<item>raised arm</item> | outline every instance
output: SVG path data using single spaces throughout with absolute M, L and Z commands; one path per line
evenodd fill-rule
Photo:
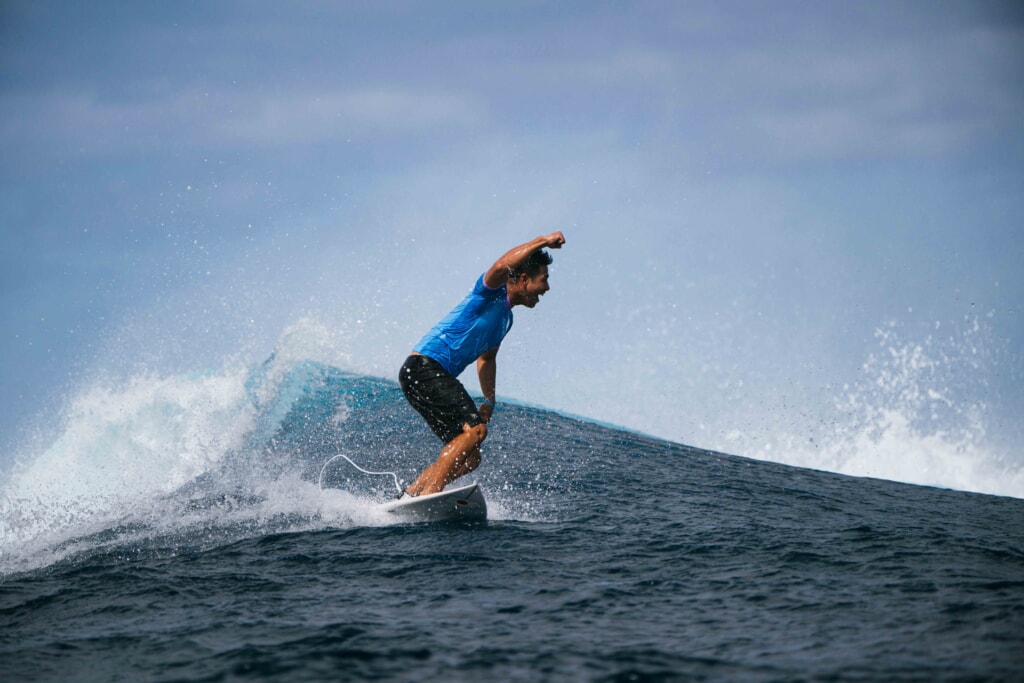
M 486 272 L 484 278 L 484 284 L 491 289 L 495 289 L 505 284 L 509 276 L 509 271 L 522 265 L 534 252 L 546 248 L 558 249 L 566 242 L 561 230 L 547 235 L 538 237 L 528 242 L 513 248 L 500 257 Z

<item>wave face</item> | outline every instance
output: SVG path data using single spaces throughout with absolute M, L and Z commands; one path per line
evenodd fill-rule
M 270 680 L 323 680 L 421 677 L 507 680 L 724 678 L 760 680 L 860 677 L 878 680 L 1013 678 L 1019 670 L 1019 634 L 1024 626 L 1024 501 L 837 475 L 704 451 L 522 405 L 505 405 L 495 418 L 476 479 L 487 492 L 491 520 L 485 525 L 405 525 L 380 512 L 379 502 L 395 494 L 391 477 L 363 475 L 332 456 L 342 452 L 370 471 L 392 471 L 407 481 L 435 456 L 439 446 L 393 382 L 280 352 L 254 368 L 227 368 L 194 376 L 136 376 L 116 386 L 93 386 L 72 401 L 60 439 L 14 472 L 4 488 L 0 531 L 0 655 L 18 680 L 68 680 L 91 670 L 116 680 L 208 680 L 241 676 Z
M 173 375 L 144 374 L 90 384 L 69 402 L 58 437 L 38 454 L 23 457 L 2 486 L 0 571 L 7 573 L 44 566 L 99 544 L 171 533 L 186 538 L 202 535 L 215 544 L 258 528 L 269 531 L 317 528 L 325 518 L 339 524 L 383 523 L 367 500 L 380 500 L 394 494 L 393 478 L 364 476 L 338 459 L 321 472 L 324 463 L 340 453 L 371 471 L 389 471 L 408 481 L 437 454 L 438 445 L 392 381 L 338 368 L 347 359 L 333 350 L 328 327 L 306 318 L 285 331 L 274 354 L 253 368 L 232 362 L 211 372 Z M 735 430 L 712 444 L 717 450 L 816 470 L 1024 498 L 1024 469 L 994 446 L 986 430 L 987 406 L 984 391 L 971 401 L 960 377 L 975 378 L 991 364 L 976 327 L 955 341 L 908 343 L 892 328 L 878 331 L 879 350 L 864 363 L 859 381 L 835 392 L 834 418 L 809 431 L 764 430 L 755 436 Z M 551 471 L 543 451 L 510 458 L 517 445 L 508 431 L 499 430 L 488 441 L 491 462 L 499 456 L 502 467 L 478 473 L 496 491 Z M 515 424 L 512 434 L 532 433 L 555 413 L 517 405 L 501 415 Z M 336 495 L 326 512 L 320 485 L 357 495 Z
M 395 382 L 353 373 L 323 363 L 275 355 L 253 369 L 228 368 L 202 375 L 132 377 L 119 386 L 92 386 L 71 402 L 61 436 L 44 452 L 15 469 L 3 490 L 3 514 L 0 518 L 0 572 L 8 573 L 36 568 L 103 547 L 170 536 L 183 542 L 220 543 L 249 535 L 337 525 L 382 524 L 391 521 L 377 513 L 374 504 L 396 494 L 393 477 L 367 476 L 338 459 L 324 470 L 324 464 L 340 452 L 370 471 L 392 471 L 407 482 L 435 457 L 440 447 L 406 402 Z M 502 474 L 522 481 L 529 458 L 503 468 Z M 510 407 L 507 418 L 526 421 L 531 409 Z M 499 438 L 491 457 L 506 458 Z M 334 489 L 325 499 L 320 488 Z

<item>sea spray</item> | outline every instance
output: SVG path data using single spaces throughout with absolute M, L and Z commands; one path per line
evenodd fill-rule
M 252 426 L 253 411 L 244 391 L 245 370 L 228 369 L 213 373 L 193 376 L 134 376 L 119 386 L 100 384 L 88 387 L 70 401 L 61 432 L 44 452 L 23 458 L 15 467 L 2 492 L 0 522 L 0 563 L 6 565 L 12 556 L 31 554 L 31 549 L 54 549 L 70 539 L 108 527 L 113 521 L 150 506 L 154 500 L 169 493 L 214 467 L 226 454 L 239 447 Z
M 845 474 L 1024 498 L 1024 470 L 1002 443 L 989 434 L 989 421 L 1000 393 L 988 379 L 1005 351 L 994 347 L 977 318 L 968 318 L 960 328 L 942 335 L 928 334 L 917 340 L 908 340 L 895 322 L 876 330 L 877 349 L 866 358 L 859 376 L 836 392 L 832 406 L 824 406 L 817 428 L 800 435 L 784 430 L 766 436 L 757 448 L 748 448 L 747 434 L 733 433 L 723 446 L 722 450 L 767 460 Z
M 403 478 L 418 471 L 437 448 L 431 436 L 402 399 L 394 382 L 339 369 L 346 359 L 332 328 L 305 318 L 286 329 L 271 356 L 249 368 L 234 362 L 208 373 L 168 375 L 142 373 L 117 382 L 95 382 L 70 400 L 60 429 L 48 447 L 22 459 L 0 490 L 0 575 L 46 565 L 77 554 L 111 548 L 143 548 L 154 542 L 177 551 L 200 549 L 266 533 L 385 524 L 369 500 L 344 491 L 319 489 L 317 478 L 325 461 L 342 450 L 369 468 L 396 470 Z M 759 442 L 742 435 L 708 447 L 740 455 L 835 472 L 1013 496 L 1024 497 L 1024 476 L 992 438 L 989 430 L 990 406 L 1000 398 L 987 381 L 995 361 L 982 329 L 973 324 L 955 334 L 908 341 L 895 324 L 877 331 L 877 348 L 864 362 L 859 377 L 835 391 L 829 419 L 818 415 L 818 430 L 770 431 Z M 497 519 L 540 519 L 551 515 L 534 487 L 578 479 L 560 458 L 544 464 L 548 452 L 523 445 L 522 436 L 548 419 L 544 414 L 509 402 L 488 448 L 487 466 L 478 473 L 492 498 Z M 330 472 L 328 489 L 336 487 L 341 473 Z
M 305 318 L 286 328 L 270 357 L 250 368 L 232 360 L 216 371 L 187 374 L 138 373 L 118 380 L 93 381 L 70 399 L 54 438 L 35 453 L 24 453 L 0 488 L 0 575 L 45 566 L 80 553 L 120 547 L 141 548 L 152 542 L 181 549 L 196 549 L 264 533 L 321 528 L 325 526 L 376 525 L 395 521 L 382 517 L 372 502 L 340 491 L 321 491 L 308 472 L 322 465 L 325 449 L 335 453 L 340 439 L 353 429 L 366 432 L 359 419 L 349 426 L 350 400 L 363 408 L 377 401 L 379 380 L 364 379 L 374 386 L 364 387 L 356 377 L 327 363 L 346 364 L 347 356 L 338 350 L 335 331 L 312 319 Z

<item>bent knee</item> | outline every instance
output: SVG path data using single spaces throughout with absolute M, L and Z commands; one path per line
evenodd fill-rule
M 471 426 L 467 424 L 464 430 L 473 434 L 475 440 L 478 444 L 483 442 L 486 437 L 487 437 L 488 431 L 486 424 L 483 423 Z

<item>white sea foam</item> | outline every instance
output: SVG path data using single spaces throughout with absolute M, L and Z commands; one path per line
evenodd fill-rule
M 31 553 L 32 549 L 54 548 L 69 539 L 102 530 L 113 521 L 148 505 L 207 471 L 233 449 L 239 448 L 252 424 L 252 408 L 244 393 L 245 371 L 227 370 L 216 373 L 193 376 L 135 376 L 120 386 L 92 385 L 70 401 L 61 432 L 47 449 L 18 463 L 3 489 L 0 522 L 0 561 L 5 565 L 12 555 Z
M 751 457 L 839 473 L 977 492 L 1024 498 L 1024 469 L 1002 443 L 989 434 L 987 422 L 995 396 L 985 376 L 995 361 L 985 349 L 983 329 L 975 319 L 961 332 L 943 337 L 928 336 L 917 342 L 902 338 L 897 325 L 891 324 L 877 331 L 878 350 L 868 357 L 857 380 L 841 388 L 833 406 L 821 410 L 829 416 L 828 425 L 796 434 L 784 428 L 754 438 L 737 430 L 727 435 L 718 448 Z
M 45 566 L 79 552 L 161 536 L 187 536 L 189 544 L 230 537 L 241 528 L 275 531 L 395 523 L 371 501 L 339 491 L 321 491 L 315 483 L 304 481 L 294 467 L 271 467 L 260 454 L 247 453 L 258 421 L 272 423 L 262 427 L 273 432 L 278 415 L 258 417 L 259 406 L 279 392 L 281 380 L 296 363 L 310 359 L 343 362 L 328 328 L 306 319 L 285 330 L 272 362 L 265 365 L 262 383 L 247 385 L 251 370 L 231 365 L 215 372 L 186 375 L 141 374 L 118 381 L 97 382 L 81 390 L 69 402 L 55 439 L 35 453 L 24 453 L 0 490 L 0 575 Z M 345 416 L 337 411 L 332 419 L 343 421 Z M 187 488 L 205 476 L 200 487 Z

